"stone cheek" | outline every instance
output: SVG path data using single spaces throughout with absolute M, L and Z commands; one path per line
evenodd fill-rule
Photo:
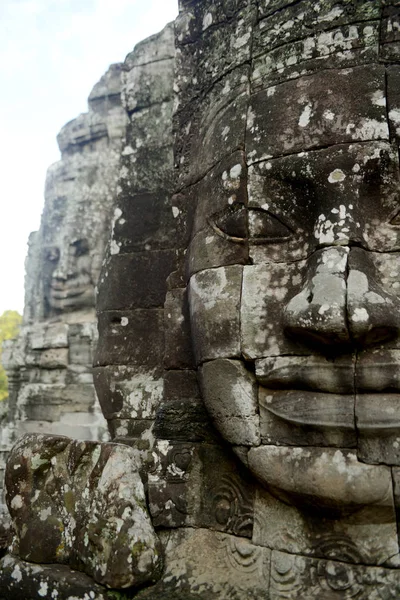
M 226 440 L 234 446 L 247 445 L 255 446 L 260 443 L 259 420 L 258 408 L 257 387 L 255 377 L 246 369 L 241 361 L 218 359 L 203 364 L 200 371 L 200 379 L 203 396 L 206 406 L 218 429 Z
M 242 278 L 242 266 L 230 266 L 204 270 L 192 276 L 189 286 L 189 301 L 191 317 L 192 335 L 197 363 L 200 364 L 206 360 L 217 358 L 231 358 L 240 357 L 239 314 Z
M 159 544 L 147 513 L 143 486 L 135 465 L 135 454 L 128 446 L 73 441 L 64 437 L 30 435 L 23 438 L 14 448 L 9 458 L 6 476 L 8 506 L 14 522 L 16 537 L 14 549 L 22 558 L 35 562 L 65 563 L 90 575 L 95 581 L 108 587 L 122 588 L 139 585 L 156 580 L 162 565 Z

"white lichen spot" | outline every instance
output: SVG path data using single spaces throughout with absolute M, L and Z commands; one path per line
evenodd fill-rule
M 384 93 L 382 90 L 378 90 L 373 93 L 371 97 L 372 101 L 373 104 L 377 106 L 384 107 L 386 106 L 386 98 Z
M 11 508 L 15 510 L 22 508 L 23 504 L 23 500 L 21 496 L 21 495 L 17 494 L 19 495 L 14 496 L 11 502 Z
M 333 21 L 338 18 L 343 14 L 343 9 L 338 6 L 335 6 L 332 10 L 325 14 L 320 15 L 317 20 L 320 22 L 328 21 L 329 22 Z
M 352 170 L 354 173 L 358 173 L 359 172 L 361 168 L 359 164 L 357 163 L 355 163 L 352 169 Z
M 121 317 L 121 326 L 125 327 L 126 326 L 128 325 L 129 321 L 130 320 L 126 317 Z
M 40 520 L 42 521 L 46 521 L 46 519 L 50 516 L 52 511 L 51 512 L 51 507 L 46 508 L 48 509 L 42 509 L 40 512 Z
M 45 597 L 47 595 L 48 589 L 48 583 L 46 582 L 41 582 L 40 589 L 39 587 L 38 593 L 41 597 Z
M 240 164 L 236 164 L 230 169 L 230 173 L 229 174 L 232 179 L 237 178 L 241 175 L 242 170 L 242 166 Z
M 389 114 L 389 118 L 397 124 L 400 124 L 400 109 L 391 109 L 388 114 Z
M 270 97 L 274 95 L 276 91 L 276 86 L 271 86 L 273 87 L 268 88 L 267 92 L 267 96 Z
M 328 109 L 324 111 L 323 116 L 326 120 L 330 120 L 331 121 L 334 119 L 335 115 L 331 110 Z
M 328 181 L 331 183 L 335 183 L 342 182 L 346 177 L 346 176 L 341 169 L 336 169 L 330 173 L 328 177 Z
M 110 245 L 110 253 L 111 255 L 115 255 L 119 253 L 120 251 L 120 245 L 113 239 L 112 238 Z
M 160 452 L 165 456 L 167 456 L 170 446 L 169 441 L 167 440 L 159 440 L 157 444 L 157 446 Z
M 225 140 L 230 130 L 230 128 L 227 124 L 227 127 L 226 125 L 222 131 L 222 136 Z
M 179 208 L 175 206 L 173 206 L 172 209 L 173 217 L 176 218 L 179 216 L 180 212 Z
M 128 156 L 134 153 L 134 151 L 132 147 L 128 145 L 123 149 L 123 150 L 121 154 L 124 156 Z
M 368 321 L 369 317 L 369 316 L 365 308 L 356 308 L 353 313 L 352 318 L 353 322 L 364 322 Z
M 250 31 L 242 36 L 235 39 L 235 41 L 233 45 L 236 49 L 240 49 L 241 48 L 247 44 L 251 36 Z
M 266 211 L 268 211 L 269 207 L 269 204 L 267 203 L 263 203 L 265 204 L 261 205 L 261 208 Z
M 209 12 L 204 16 L 203 21 L 203 31 L 210 27 L 213 21 L 213 18 L 212 13 Z
M 18 582 L 20 582 L 22 579 L 22 574 L 19 565 L 15 565 L 15 566 L 11 574 L 11 578 Z
M 318 311 L 319 314 L 322 315 L 329 310 L 330 306 L 329 304 L 325 304 L 321 305 Z
M 312 106 L 310 103 L 305 106 L 301 115 L 300 114 L 299 123 L 298 121 L 299 126 L 304 128 L 304 127 L 308 126 L 311 117 L 313 113 L 312 112 Z
M 43 465 L 48 463 L 48 460 L 46 459 L 42 459 L 39 455 L 35 454 L 32 457 L 31 462 L 32 470 L 36 470 L 40 468 Z

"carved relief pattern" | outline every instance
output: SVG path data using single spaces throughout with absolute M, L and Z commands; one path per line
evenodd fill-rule
M 221 483 L 211 491 L 212 495 L 212 503 L 215 520 L 222 530 L 228 533 L 243 537 L 251 537 L 253 526 L 253 506 L 249 495 L 240 483 L 239 479 L 232 475 L 224 475 L 221 480 Z

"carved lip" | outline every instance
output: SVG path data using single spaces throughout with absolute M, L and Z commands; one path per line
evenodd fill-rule
M 321 356 L 278 356 L 259 359 L 255 361 L 256 367 L 256 377 L 259 383 L 265 387 L 273 389 L 311 390 L 336 394 L 354 394 L 354 362 L 351 356 L 333 360 L 329 360 Z
M 392 357 L 388 351 L 378 357 L 368 353 L 363 356 L 356 362 L 354 357 L 346 356 L 330 360 L 322 356 L 315 355 L 295 356 L 278 356 L 259 359 L 255 360 L 257 381 L 263 386 L 270 389 L 276 389 L 305 390 L 335 394 L 373 393 L 390 392 L 400 392 L 400 371 L 399 367 L 400 351 L 398 356 Z
M 353 431 L 357 430 L 364 435 L 375 435 L 396 434 L 400 436 L 400 393 L 350 394 L 339 394 L 302 390 L 270 390 L 262 388 L 259 393 L 259 403 L 261 409 L 293 426 L 302 427 L 312 427 L 322 430 Z
M 259 400 L 261 408 L 266 410 L 273 415 L 292 425 L 299 426 L 309 426 L 321 429 L 332 429 L 344 431 L 355 431 L 354 412 L 354 395 L 348 395 L 334 394 L 300 390 L 285 390 L 275 391 L 263 390 Z
M 61 300 L 79 296 L 85 293 L 89 288 L 88 284 L 80 281 L 76 281 L 74 282 L 63 283 L 61 282 L 53 282 L 51 286 L 51 297 L 57 300 Z

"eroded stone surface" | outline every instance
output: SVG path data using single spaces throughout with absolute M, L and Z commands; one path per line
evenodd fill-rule
M 66 564 L 91 576 L 95 581 L 108 587 L 123 588 L 140 585 L 156 579 L 162 565 L 159 542 L 148 517 L 143 485 L 138 472 L 134 453 L 129 446 L 73 441 L 63 436 L 25 435 L 14 447 L 8 460 L 6 478 L 8 506 L 13 519 L 16 535 L 12 550 L 23 559 L 36 563 L 57 563 Z

